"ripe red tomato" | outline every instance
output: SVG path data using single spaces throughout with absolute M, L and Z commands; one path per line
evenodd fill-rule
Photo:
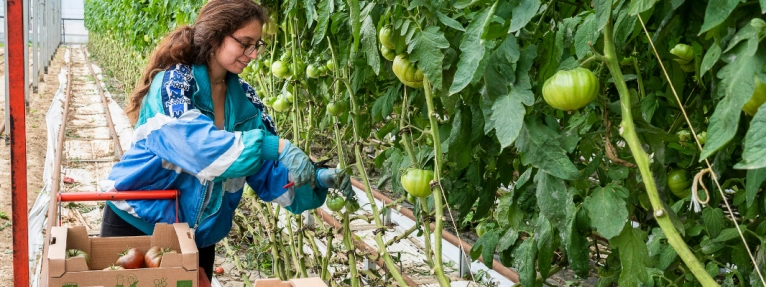
M 144 254 L 136 248 L 128 248 L 125 252 L 121 253 L 115 264 L 122 267 L 126 269 L 134 269 L 141 268 L 144 263 Z
M 430 186 L 430 182 L 434 179 L 434 175 L 433 171 L 429 170 L 425 170 L 412 168 L 406 170 L 404 174 L 402 174 L 401 178 L 401 182 L 403 187 L 407 192 L 416 197 L 424 198 L 429 196 L 432 192 Z
M 543 86 L 542 91 L 544 99 L 549 105 L 556 109 L 568 111 L 580 109 L 588 104 L 596 98 L 599 88 L 598 80 L 590 70 L 579 67 L 572 70 L 561 70 L 546 80 Z
M 329 209 L 333 211 L 339 211 L 345 206 L 345 202 L 344 198 L 341 197 L 336 195 L 332 195 L 334 196 L 331 196 L 327 199 L 326 204 Z
M 174 253 L 178 253 L 175 251 L 170 249 L 170 247 L 166 248 L 167 249 L 162 249 L 157 246 L 152 246 L 146 253 L 144 257 L 144 262 L 146 267 L 151 268 L 159 268 L 161 264 L 162 259 L 165 254 Z
M 214 272 L 219 275 L 224 273 L 224 269 L 220 266 L 219 266 L 215 268 Z

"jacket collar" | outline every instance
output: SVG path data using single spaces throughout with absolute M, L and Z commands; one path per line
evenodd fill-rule
M 235 125 L 258 116 L 258 111 L 247 97 L 237 75 L 227 72 L 226 79 L 227 84 L 226 107 L 227 113 L 225 122 L 226 130 L 232 131 Z M 204 110 L 212 115 L 214 111 L 209 77 L 206 65 L 192 65 L 193 72 L 197 85 L 197 90 L 193 96 L 193 101 L 198 108 Z

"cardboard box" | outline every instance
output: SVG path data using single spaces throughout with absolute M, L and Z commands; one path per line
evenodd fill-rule
M 194 241 L 192 232 L 186 223 L 170 224 L 156 224 L 153 235 L 149 236 L 94 238 L 88 237 L 86 229 L 82 226 L 70 227 L 52 227 L 47 259 L 48 263 L 48 286 L 55 287 L 111 286 L 120 287 L 198 287 L 198 250 Z M 179 254 L 165 254 L 159 268 L 145 268 L 125 270 L 102 270 L 111 265 L 119 258 L 119 254 L 125 251 L 127 247 L 136 248 L 144 253 L 153 246 L 158 246 L 162 248 L 170 247 Z M 82 257 L 66 258 L 66 253 L 67 249 L 81 249 L 89 255 L 90 267 Z
M 323 287 L 327 286 L 325 282 L 318 278 L 304 278 L 302 279 L 292 279 L 288 281 L 282 281 L 278 279 L 263 279 L 255 280 L 253 286 L 256 287 Z

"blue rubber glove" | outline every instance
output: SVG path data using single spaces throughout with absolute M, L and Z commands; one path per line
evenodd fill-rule
M 308 184 L 310 184 L 312 188 L 315 186 L 314 167 L 309 157 L 300 149 L 286 140 L 282 151 L 279 155 L 278 159 L 289 171 L 289 178 L 295 183 L 295 187 L 299 187 Z
M 334 188 L 342 192 L 348 199 L 353 193 L 350 176 L 341 170 L 332 168 L 320 168 L 316 170 L 317 185 L 321 188 Z

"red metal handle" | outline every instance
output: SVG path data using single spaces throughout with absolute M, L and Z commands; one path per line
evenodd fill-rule
M 58 198 L 59 202 L 84 201 L 95 201 L 118 200 L 130 200 L 153 199 L 176 199 L 177 194 L 177 190 L 149 190 L 147 191 L 132 191 L 110 192 L 75 192 L 59 193 Z
M 59 204 L 62 202 L 87 201 L 127 200 L 136 200 L 159 199 L 175 199 L 176 219 L 177 224 L 179 221 L 179 205 L 178 200 L 179 194 L 179 190 L 143 190 L 141 191 L 102 192 L 75 192 L 59 193 L 57 197 Z

